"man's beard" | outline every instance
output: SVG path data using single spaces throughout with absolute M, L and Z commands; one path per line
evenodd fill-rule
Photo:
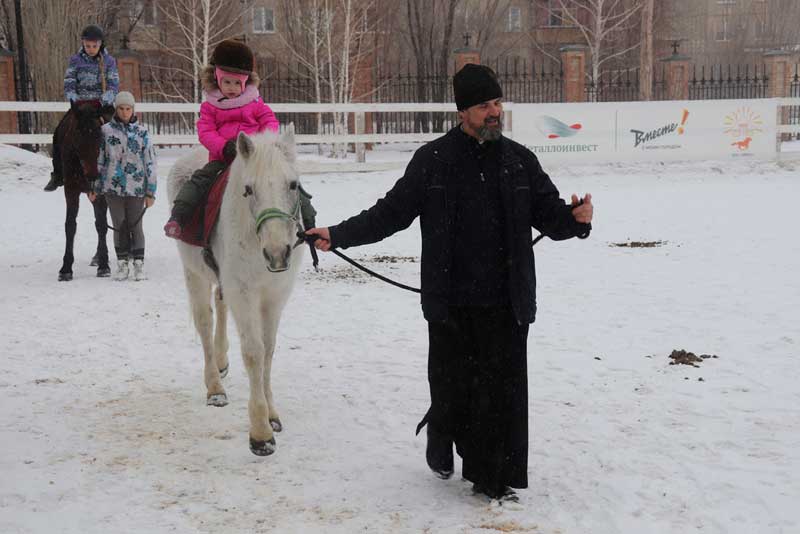
M 495 141 L 502 137 L 502 119 L 498 118 L 495 126 L 491 127 L 485 124 L 485 123 L 478 128 L 476 132 L 481 139 L 485 141 Z

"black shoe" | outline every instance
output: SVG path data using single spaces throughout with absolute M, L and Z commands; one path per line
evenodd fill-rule
M 58 187 L 63 186 L 63 178 L 59 175 L 52 171 L 51 175 L 50 180 L 44 188 L 44 191 L 50 192 L 55 191 Z
M 519 497 L 513 489 L 507 486 L 495 489 L 476 483 L 473 486 L 472 490 L 474 494 L 480 494 L 489 497 L 490 499 L 497 500 L 500 504 L 507 503 L 519 503 Z
M 454 470 L 453 447 L 453 441 L 451 437 L 432 428 L 430 422 L 427 426 L 427 435 L 426 458 L 427 464 L 437 477 L 444 479 L 449 479 L 453 474 Z

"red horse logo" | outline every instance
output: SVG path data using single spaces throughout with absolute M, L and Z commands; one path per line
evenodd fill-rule
M 750 142 L 752 141 L 752 137 L 746 137 L 744 140 L 731 143 L 731 145 L 736 147 L 741 151 L 743 151 L 749 149 Z

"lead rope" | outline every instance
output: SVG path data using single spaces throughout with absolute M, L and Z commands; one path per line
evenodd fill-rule
M 416 288 L 397 282 L 375 272 L 357 262 L 334 248 L 328 250 L 333 253 L 350 264 L 364 272 L 384 282 L 399 288 L 419 294 L 421 289 Z M 306 242 L 310 246 L 313 260 L 314 269 L 318 271 L 318 258 L 314 244 L 321 237 L 314 235 L 307 235 L 302 231 L 298 231 L 297 235 L 299 239 Z M 533 240 L 531 247 L 535 246 L 540 240 L 546 236 L 543 232 Z M 581 239 L 588 237 L 588 232 L 577 236 Z M 572 206 L 573 209 L 582 204 L 583 204 L 583 199 L 576 205 Z

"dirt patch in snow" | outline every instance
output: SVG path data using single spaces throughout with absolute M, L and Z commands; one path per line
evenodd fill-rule
M 653 248 L 662 246 L 668 243 L 666 241 L 662 241 L 633 241 L 614 243 L 609 243 L 609 247 L 641 248 Z
M 688 365 L 693 367 L 700 368 L 699 364 L 708 359 L 718 359 L 717 355 L 702 354 L 698 356 L 694 353 L 686 351 L 682 349 L 675 349 L 669 356 L 670 361 L 668 365 Z

